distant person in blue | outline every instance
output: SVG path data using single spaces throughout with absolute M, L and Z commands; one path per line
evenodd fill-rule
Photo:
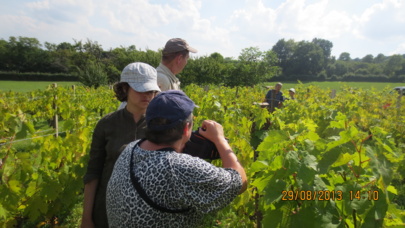
M 284 100 L 283 93 L 281 92 L 282 84 L 283 83 L 279 82 L 277 84 L 276 82 L 275 88 L 268 91 L 265 97 L 266 102 L 269 104 L 268 109 L 271 113 L 272 112 L 276 109 L 274 108 L 279 108 L 281 107 Z

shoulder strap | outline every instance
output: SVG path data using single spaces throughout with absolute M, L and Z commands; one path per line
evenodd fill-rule
M 139 179 L 135 176 L 133 168 L 133 152 L 135 149 L 137 145 L 135 145 L 133 149 L 132 149 L 130 161 L 130 179 L 131 177 L 132 184 L 142 199 L 152 207 L 160 211 L 170 213 L 184 213 L 190 211 L 190 208 L 182 209 L 169 209 L 159 205 L 150 199 L 147 195 L 145 191 L 141 186 L 139 182 Z

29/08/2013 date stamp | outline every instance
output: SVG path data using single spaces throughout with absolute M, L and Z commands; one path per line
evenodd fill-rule
M 339 201 L 344 199 L 344 194 L 341 190 L 334 191 L 324 190 L 314 191 L 310 191 L 300 190 L 294 191 L 290 190 L 288 191 L 284 190 L 286 191 L 282 191 L 282 196 L 281 201 L 291 201 L 295 200 L 308 201 L 318 200 L 319 201 L 327 201 L 331 200 L 335 201 Z M 348 191 L 348 200 L 371 200 L 375 201 L 379 200 L 379 192 L 376 190 L 363 191 L 358 190 L 354 191 Z

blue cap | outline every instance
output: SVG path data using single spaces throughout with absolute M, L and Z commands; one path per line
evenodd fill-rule
M 154 98 L 152 100 L 149 104 L 146 111 L 146 120 L 148 129 L 157 131 L 166 130 L 172 128 L 187 119 L 193 111 L 194 108 L 197 107 L 193 101 L 183 92 L 178 90 L 169 90 L 160 93 Z M 157 118 L 167 119 L 170 123 L 163 125 L 151 125 L 150 121 Z

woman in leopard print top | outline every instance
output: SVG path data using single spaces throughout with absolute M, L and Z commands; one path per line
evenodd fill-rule
M 107 188 L 107 214 L 110 227 L 195 227 L 199 225 L 204 214 L 215 211 L 228 205 L 235 197 L 246 189 L 247 183 L 245 171 L 238 161 L 224 137 L 222 126 L 214 121 L 207 120 L 202 123 L 200 134 L 215 143 L 222 160 L 223 168 L 217 167 L 199 158 L 181 153 L 192 132 L 192 112 L 195 105 L 182 91 L 164 91 L 154 98 L 149 105 L 146 113 L 147 125 L 146 139 L 136 141 L 129 144 L 120 156 L 116 163 Z

